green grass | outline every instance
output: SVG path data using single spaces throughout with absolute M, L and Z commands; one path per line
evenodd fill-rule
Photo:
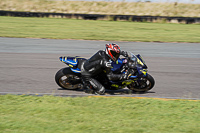
M 11 17 L 4 17 L 0 16 L 0 36 L 4 37 L 41 38 L 64 39 L 78 39 L 91 40 L 126 41 L 156 42 L 200 42 L 200 25 L 195 24 L 191 25 L 181 24 L 174 24 L 152 23 L 142 23 L 130 22 L 108 21 L 103 21 L 81 20 L 67 19 L 45 18 L 33 18 Z
M 200 101 L 174 100 L 169 101 L 152 99 L 141 99 L 121 98 L 87 97 L 75 97 L 77 98 L 65 97 L 43 96 L 42 97 L 30 96 L 0 95 L 0 132 L 5 133 L 15 132 L 16 133 L 64 133 L 62 132 L 71 133 L 104 133 L 102 132 L 111 133 L 200 133 Z

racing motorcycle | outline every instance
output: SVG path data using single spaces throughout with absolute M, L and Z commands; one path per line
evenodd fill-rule
M 128 57 L 122 58 L 120 58 L 116 61 L 111 63 L 112 67 L 111 69 L 113 73 L 118 74 L 124 73 L 127 72 L 129 73 L 129 78 L 125 80 L 121 81 L 109 81 L 105 73 L 102 73 L 93 78 L 97 79 L 106 89 L 107 90 L 117 90 L 122 89 L 127 87 L 129 89 L 133 92 L 136 92 L 143 93 L 148 91 L 154 87 L 155 81 L 153 77 L 148 73 L 147 72 L 147 66 L 142 58 L 140 54 L 136 55 L 132 54 L 134 53 L 128 52 Z M 81 67 L 82 63 L 87 59 L 78 56 L 72 57 L 67 56 L 63 56 L 59 58 L 61 62 L 65 63 L 68 67 L 63 68 L 58 71 L 55 76 L 55 80 L 56 82 L 61 88 L 66 89 L 73 90 L 80 89 L 84 89 L 82 80 L 81 71 Z

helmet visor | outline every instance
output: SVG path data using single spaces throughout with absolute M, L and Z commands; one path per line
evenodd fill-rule
M 115 51 L 111 51 L 111 53 L 113 56 L 113 60 L 115 61 L 119 58 L 120 54 L 121 53 L 116 53 Z

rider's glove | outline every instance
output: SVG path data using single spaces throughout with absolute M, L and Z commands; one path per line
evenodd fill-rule
M 121 51 L 121 53 L 119 53 L 125 57 L 128 57 L 128 53 L 125 51 Z
M 100 66 L 101 65 L 105 67 L 110 67 L 111 69 L 111 63 L 107 61 L 103 60 L 100 62 Z

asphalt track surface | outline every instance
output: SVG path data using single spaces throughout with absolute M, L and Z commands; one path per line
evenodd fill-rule
M 97 41 L 75 40 L 65 40 L 43 39 L 13 38 L 0 38 L 0 94 L 16 94 L 39 95 L 75 96 L 89 96 L 93 94 L 87 94 L 82 90 L 75 91 L 65 90 L 57 86 L 54 79 L 55 73 L 60 69 L 67 66 L 63 63 L 57 59 L 61 56 L 80 56 L 88 58 L 99 50 L 104 49 L 106 43 L 112 43 L 112 41 Z M 200 43 L 161 43 L 139 42 L 114 42 L 119 44 L 122 50 L 130 51 L 136 54 L 140 52 L 149 68 L 148 71 L 155 79 L 156 83 L 154 88 L 145 94 L 128 94 L 126 89 L 115 91 L 107 91 L 106 96 L 125 97 L 143 97 L 164 98 L 187 99 L 200 99 Z

